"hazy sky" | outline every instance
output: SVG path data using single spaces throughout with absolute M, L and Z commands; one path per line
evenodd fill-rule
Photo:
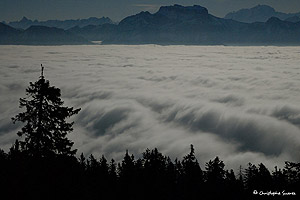
M 195 5 L 193 4 L 201 5 L 208 8 L 209 12 L 217 16 L 222 17 L 229 12 L 237 10 L 241 8 L 247 8 L 252 7 L 258 4 L 265 4 L 274 7 L 277 11 L 286 12 L 300 12 L 300 0 L 0 0 L 0 21 L 13 21 L 21 19 L 24 16 L 31 19 L 45 20 L 50 19 L 72 19 L 107 16 L 116 21 L 118 21 L 129 15 L 135 14 L 143 10 L 147 10 L 154 13 L 162 5 L 171 5 L 176 3 L 183 5 Z

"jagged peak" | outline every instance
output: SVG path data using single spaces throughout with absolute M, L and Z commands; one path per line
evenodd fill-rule
M 232 14 L 241 12 L 250 11 L 263 11 L 272 12 L 276 12 L 276 11 L 273 7 L 266 5 L 261 5 L 259 4 L 255 6 L 250 8 L 243 8 L 237 11 L 233 11 L 227 14 Z
M 266 23 L 268 24 L 273 23 L 278 23 L 283 21 L 276 17 L 272 17 L 268 19 Z
M 21 20 L 19 21 L 22 22 L 31 21 L 31 20 L 24 16 L 23 16 Z
M 125 19 L 131 18 L 137 16 L 145 16 L 152 15 L 150 12 L 146 11 L 141 11 L 141 12 L 134 15 L 129 16 L 123 19 L 122 21 Z
M 152 14 L 148 11 L 143 11 L 138 14 L 145 15 L 149 15 L 150 13 L 150 15 Z
M 249 9 L 257 10 L 259 9 L 268 10 L 274 12 L 276 12 L 274 8 L 268 5 L 262 5 L 258 4 L 258 5 L 252 8 Z
M 176 19 L 184 17 L 191 17 L 208 15 L 208 11 L 206 8 L 199 5 L 188 6 L 184 6 L 176 4 L 172 5 L 174 6 L 162 6 L 156 14 L 160 14 L 165 16 L 171 19 Z
M 202 12 L 200 13 L 204 12 L 208 12 L 208 10 L 206 8 L 199 5 L 188 6 L 184 6 L 177 4 L 172 5 L 174 6 L 161 6 L 158 12 L 159 13 L 161 13 L 167 10 L 172 11 L 191 11 Z
M 125 24 L 129 23 L 129 24 L 133 23 L 137 21 L 143 21 L 144 19 L 151 18 L 153 16 L 150 12 L 146 11 L 143 11 L 139 13 L 131 16 L 129 16 L 125 18 L 119 22 L 119 25 L 122 26 Z

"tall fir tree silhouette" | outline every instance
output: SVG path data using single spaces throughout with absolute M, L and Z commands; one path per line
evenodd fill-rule
M 126 152 L 121 164 L 119 162 L 118 167 L 118 172 L 120 184 L 120 190 L 119 194 L 123 194 L 122 195 L 121 197 L 125 199 L 137 199 L 136 196 L 136 192 L 131 188 L 136 188 L 137 186 L 137 181 L 135 166 L 135 162 L 133 154 L 130 156 L 128 152 L 128 150 L 126 150 Z
M 49 81 L 45 79 L 43 65 L 41 75 L 37 81 L 33 83 L 31 81 L 29 86 L 26 90 L 26 98 L 20 98 L 20 108 L 25 108 L 26 111 L 18 114 L 14 117 L 12 119 L 14 123 L 18 121 L 25 123 L 21 130 L 17 133 L 20 137 L 24 136 L 24 141 L 16 141 L 15 146 L 20 146 L 20 150 L 31 156 L 39 156 L 43 157 L 51 155 L 74 155 L 77 150 L 72 150 L 73 142 L 66 137 L 73 129 L 72 127 L 74 122 L 67 122 L 66 119 L 79 112 L 81 109 L 73 109 L 73 107 L 63 107 L 64 102 L 61 99 L 61 93 L 60 89 L 50 85 Z
M 210 160 L 210 161 L 206 163 L 207 177 L 207 182 L 211 183 L 212 184 L 219 184 L 223 183 L 225 176 L 225 169 L 224 171 L 225 164 L 217 156 L 214 160 Z
M 259 171 L 255 164 L 249 163 L 248 162 L 248 166 L 245 170 L 245 184 L 246 188 L 248 191 L 252 191 L 257 188 L 257 182 Z
M 187 155 L 183 157 L 182 164 L 183 170 L 181 182 L 183 190 L 183 197 L 189 199 L 195 199 L 199 198 L 200 191 L 203 183 L 203 174 L 195 155 L 195 151 L 193 146 L 191 143 L 190 148 L 190 153 Z
M 208 195 L 206 198 L 209 199 L 219 199 L 226 194 L 225 182 L 225 178 L 226 172 L 224 169 L 225 165 L 219 158 L 218 155 L 214 160 L 211 160 L 205 164 L 206 174 L 206 183 Z

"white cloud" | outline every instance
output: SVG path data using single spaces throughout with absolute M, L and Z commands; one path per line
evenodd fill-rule
M 298 86 L 300 85 L 298 64 L 300 60 L 297 47 L 233 47 L 211 46 L 169 46 L 147 45 L 133 46 L 114 45 L 100 46 L 52 46 L 48 47 L 38 46 L 0 46 L 0 112 L 0 142 L 1 147 L 8 149 L 16 137 L 17 126 L 10 124 L 10 118 L 20 111 L 18 107 L 18 99 L 25 96 L 25 89 L 29 82 L 38 79 L 41 62 L 45 67 L 45 74 L 52 84 L 61 89 L 66 105 L 83 108 L 75 118 L 74 132 L 70 136 L 79 152 L 92 153 L 98 156 L 103 153 L 118 160 L 122 158 L 126 149 L 138 156 L 147 148 L 158 147 L 160 151 L 174 158 L 188 154 L 190 144 L 194 144 L 197 156 L 201 164 L 218 155 L 228 166 L 237 169 L 240 164 L 245 165 L 249 162 L 262 162 L 271 168 L 275 165 L 283 166 L 284 160 L 299 161 L 300 141 L 300 109 L 298 105 L 300 98 Z

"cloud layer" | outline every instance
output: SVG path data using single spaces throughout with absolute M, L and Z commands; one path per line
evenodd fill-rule
M 81 112 L 74 118 L 75 122 L 74 132 L 70 136 L 79 152 L 92 153 L 98 156 L 103 153 L 108 157 L 121 159 L 126 149 L 137 155 L 147 148 L 158 147 L 163 153 L 180 158 L 189 151 L 189 144 L 194 144 L 198 158 L 201 164 L 218 155 L 230 167 L 237 169 L 239 165 L 245 165 L 249 162 L 257 163 L 262 162 L 269 166 L 282 165 L 285 160 L 299 161 L 300 145 L 300 100 L 299 51 L 297 47 L 241 47 L 203 46 L 165 46 L 149 45 L 131 46 L 114 45 L 96 46 L 54 46 L 50 47 L 20 46 L 0 46 L 0 96 L 0 139 L 2 148 L 8 149 L 16 138 L 16 133 L 21 124 L 12 125 L 10 118 L 19 112 L 18 99 L 25 96 L 25 89 L 30 81 L 38 79 L 41 62 L 46 67 L 45 74 L 52 84 L 61 89 L 66 105 L 83 108 Z

